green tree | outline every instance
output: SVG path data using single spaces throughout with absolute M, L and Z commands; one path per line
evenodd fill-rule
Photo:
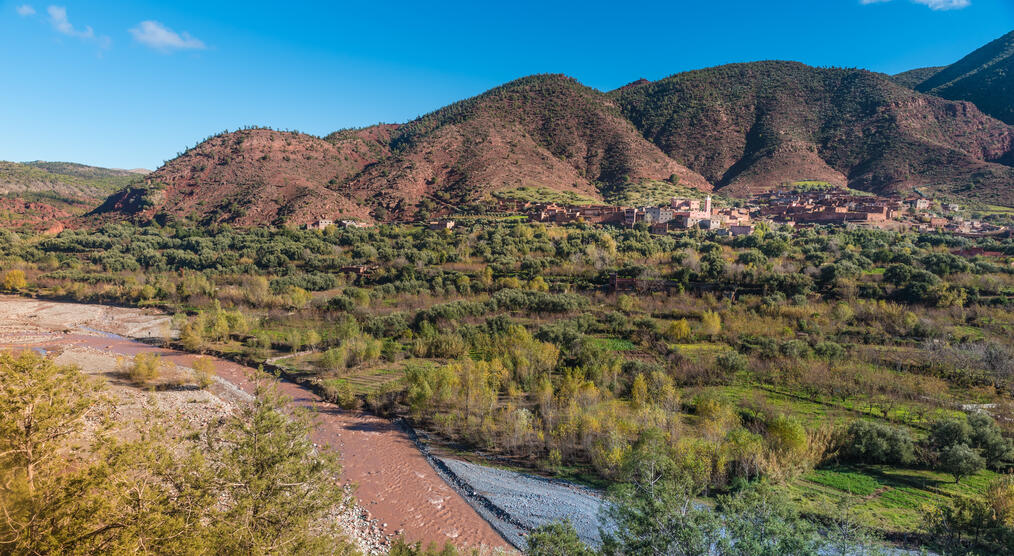
M 767 485 L 758 485 L 744 490 L 734 495 L 721 498 L 718 509 L 722 517 L 722 533 L 717 549 L 724 556 L 793 556 L 816 555 L 822 543 L 815 526 L 803 519 L 785 495 Z
M 264 379 L 258 379 L 252 401 L 233 413 L 225 422 L 208 429 L 207 447 L 213 456 L 209 466 L 223 493 L 220 514 L 214 525 L 214 534 L 219 543 L 219 551 L 230 553 L 260 554 L 275 551 L 293 554 L 348 552 L 349 548 L 339 537 L 332 520 L 324 519 L 328 512 L 348 499 L 339 484 L 340 466 L 335 452 L 317 450 L 308 435 L 313 425 L 308 411 L 290 407 L 289 400 L 279 392 L 276 385 Z
M 570 521 L 549 523 L 532 531 L 527 538 L 527 547 L 524 553 L 529 556 L 594 556 L 595 552 L 582 542 L 578 535 L 576 530 Z
M 696 508 L 694 498 L 702 491 L 678 469 L 661 434 L 655 431 L 645 431 L 623 463 L 625 482 L 612 488 L 603 511 L 604 521 L 616 524 L 616 531 L 603 534 L 603 553 L 607 555 L 642 554 L 662 554 L 674 556 L 695 556 L 707 553 L 718 538 L 718 523 L 712 511 Z
M 956 444 L 947 447 L 940 452 L 940 469 L 954 476 L 955 483 L 959 483 L 961 478 L 973 474 L 977 472 L 985 467 L 985 461 L 976 451 L 965 444 Z
M 1014 453 L 1011 442 L 1003 436 L 1002 432 L 994 420 L 984 413 L 974 413 L 968 416 L 968 422 L 971 429 L 971 440 L 974 446 L 979 449 L 987 465 L 994 468 L 1000 466 L 1004 460 L 1010 458 Z
M 686 319 L 680 319 L 675 321 L 671 321 L 666 327 L 664 333 L 669 340 L 676 342 L 688 339 L 691 334 L 691 329 Z

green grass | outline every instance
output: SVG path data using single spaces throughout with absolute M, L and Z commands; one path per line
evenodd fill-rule
M 883 486 L 875 479 L 868 475 L 850 471 L 840 471 L 827 469 L 815 470 L 806 476 L 806 480 L 836 489 L 849 494 L 860 496 L 869 496 Z
M 637 347 L 630 341 L 625 339 L 613 338 L 592 338 L 591 343 L 596 346 L 612 351 L 617 351 L 621 352 L 634 350 Z
M 387 367 L 380 367 L 378 368 L 368 369 L 345 377 L 354 394 L 370 394 L 378 391 L 385 385 L 401 380 L 405 376 L 405 371 L 404 367 L 399 368 Z
M 716 356 L 723 352 L 733 350 L 728 344 L 720 343 L 698 342 L 700 343 L 674 344 L 681 354 L 690 358 L 694 359 L 706 356 Z
M 904 532 L 916 530 L 920 527 L 926 507 L 945 505 L 954 496 L 982 495 L 988 484 L 998 476 L 990 471 L 982 471 L 955 484 L 951 475 L 924 469 L 907 469 L 882 466 L 849 466 L 843 465 L 813 471 L 789 485 L 788 491 L 802 511 L 820 516 L 833 517 L 840 502 L 850 498 L 855 504 L 855 510 L 864 525 L 886 532 Z
M 552 190 L 544 187 L 526 187 L 528 186 L 504 191 L 497 191 L 493 195 L 499 198 L 517 200 L 538 203 L 554 203 L 572 205 L 581 205 L 598 204 L 601 202 L 590 197 L 573 192 L 565 192 Z
M 966 326 L 960 325 L 950 327 L 948 330 L 953 340 L 958 342 L 975 341 L 982 341 L 986 339 L 985 334 L 981 329 L 971 326 Z
M 697 199 L 704 199 L 707 194 L 699 190 L 666 181 L 645 180 L 639 183 L 626 185 L 613 191 L 604 191 L 604 197 L 607 203 L 622 206 L 656 206 L 668 204 L 673 197 Z M 723 204 L 723 199 L 713 195 L 713 203 L 717 206 Z

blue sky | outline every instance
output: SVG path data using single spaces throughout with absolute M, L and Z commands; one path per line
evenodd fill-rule
M 103 166 L 153 168 L 210 134 L 247 125 L 262 125 L 322 135 L 337 129 L 381 122 L 402 122 L 520 76 L 544 72 L 565 73 L 590 86 L 607 91 L 641 77 L 657 79 L 680 71 L 739 61 L 787 59 L 823 66 L 862 67 L 892 73 L 929 65 L 943 65 L 1014 29 L 1014 0 L 711 0 L 540 2 L 386 2 L 134 1 L 0 1 L 0 154 L 2 160 L 68 160 Z

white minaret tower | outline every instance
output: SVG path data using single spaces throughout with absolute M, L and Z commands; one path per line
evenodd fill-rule
M 710 195 L 709 194 L 706 198 L 705 208 L 705 212 L 710 218 L 711 214 L 711 203 L 712 199 Z

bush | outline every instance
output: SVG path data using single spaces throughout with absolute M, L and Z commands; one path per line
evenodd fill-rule
M 337 404 L 344 409 L 354 410 L 359 408 L 360 404 L 360 400 L 353 392 L 347 380 L 341 379 L 329 379 L 321 381 L 321 386 L 324 399 Z
M 334 371 L 343 370 L 346 368 L 347 356 L 346 350 L 342 347 L 328 349 L 322 354 L 317 364 L 322 368 Z
M 820 357 L 830 361 L 840 359 L 845 356 L 845 348 L 837 343 L 829 341 L 823 341 L 814 346 L 814 352 Z
M 128 377 L 134 382 L 140 385 L 143 385 L 158 379 L 160 375 L 162 361 L 159 355 L 152 353 L 139 353 L 134 357 L 132 362 L 127 371 Z
M 192 365 L 196 383 L 199 388 L 204 389 L 208 388 L 213 383 L 214 363 L 210 358 L 204 357 L 198 357 Z
M 779 415 L 767 424 L 767 438 L 772 447 L 777 451 L 784 453 L 791 453 L 803 450 L 807 444 L 807 435 L 805 430 L 801 424 L 793 418 L 783 415 Z
M 734 374 L 747 371 L 749 365 L 749 361 L 747 357 L 735 351 L 727 351 L 720 354 L 716 359 L 716 364 L 719 369 L 729 374 Z
M 807 358 L 810 354 L 810 348 L 808 344 L 801 340 L 790 340 L 780 345 L 780 350 L 783 355 L 791 359 L 800 359 Z
M 900 465 L 909 465 L 915 461 L 915 446 L 909 432 L 905 429 L 891 427 L 880 423 L 859 420 L 852 423 L 848 428 L 845 443 L 842 449 L 842 455 L 847 459 L 862 463 L 874 463 Z
M 27 287 L 27 283 L 25 273 L 21 270 L 15 269 L 5 272 L 3 279 L 3 288 L 7 291 L 19 291 Z
M 686 319 L 681 319 L 667 324 L 664 330 L 665 336 L 671 341 L 676 342 L 688 339 L 691 335 L 691 329 Z
M 707 336 L 713 336 L 717 334 L 721 331 L 721 318 L 717 313 L 710 311 L 704 311 L 701 316 L 701 334 Z
M 568 520 L 564 522 L 554 522 L 540 527 L 532 531 L 527 540 L 527 549 L 525 554 L 529 556 L 591 556 L 597 553 L 585 545 L 580 539 L 575 528 Z

